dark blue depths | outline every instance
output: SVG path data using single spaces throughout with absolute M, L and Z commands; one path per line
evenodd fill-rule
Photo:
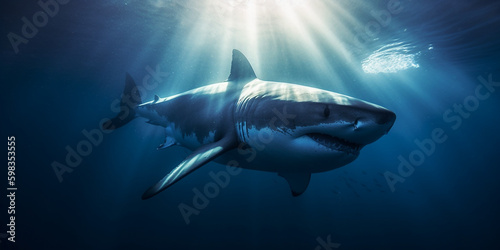
M 230 11 L 237 13 L 252 5 L 252 1 L 227 1 L 225 6 L 194 1 L 131 1 L 99 3 L 88 1 L 61 1 L 50 15 L 39 17 L 36 35 L 13 46 L 8 34 L 23 35 L 23 16 L 30 21 L 43 8 L 35 2 L 5 3 L 2 9 L 1 85 L 2 137 L 16 136 L 16 244 L 5 239 L 6 226 L 2 226 L 0 249 L 493 249 L 499 247 L 499 199 L 500 125 L 499 3 L 484 1 L 459 3 L 452 1 L 400 1 L 402 10 L 390 12 L 387 1 L 356 3 L 349 1 L 305 1 L 309 8 L 279 6 L 279 1 L 271 1 L 270 7 L 255 7 L 269 15 L 255 23 L 254 33 L 249 33 L 246 21 L 231 23 L 224 18 L 237 19 Z M 356 161 L 337 170 L 313 175 L 308 189 L 301 197 L 292 197 L 286 182 L 276 174 L 245 170 L 230 176 L 228 183 L 215 180 L 228 170 L 223 165 L 209 163 L 151 200 L 141 201 L 141 194 L 186 157 L 190 151 L 177 147 L 156 151 L 164 139 L 164 131 L 139 119 L 118 130 L 105 134 L 99 130 L 101 119 L 114 116 L 127 71 L 145 88 L 145 100 L 152 100 L 154 93 L 164 97 L 204 85 L 225 80 L 229 74 L 230 54 L 233 48 L 244 51 L 260 79 L 297 83 L 335 91 L 385 106 L 397 114 L 397 120 L 389 134 L 364 148 Z M 7 170 L 2 170 L 0 180 L 2 193 L 1 224 L 8 224 L 6 193 Z M 293 9 L 297 18 L 283 21 L 287 8 Z M 62 165 L 72 170 L 58 176 L 53 169 Z

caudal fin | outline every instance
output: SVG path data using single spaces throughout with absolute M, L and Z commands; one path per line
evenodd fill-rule
M 135 109 L 141 102 L 141 97 L 135 82 L 131 76 L 127 72 L 126 77 L 125 87 L 121 98 L 120 105 L 120 111 L 117 116 L 106 122 L 102 126 L 104 130 L 113 130 L 123 126 L 135 118 Z

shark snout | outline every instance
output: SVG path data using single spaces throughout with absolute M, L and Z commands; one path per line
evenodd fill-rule
M 379 126 L 382 132 L 383 131 L 386 135 L 392 127 L 395 121 L 396 117 L 395 113 L 389 110 L 384 110 L 377 112 L 374 116 L 374 117 L 376 125 L 374 126 Z
M 372 109 L 368 111 L 359 112 L 359 116 L 353 121 L 352 126 L 352 131 L 351 136 L 353 141 L 366 145 L 375 141 L 384 135 L 387 134 L 392 127 L 395 121 L 396 117 L 395 113 L 391 111 L 384 108 L 379 108 L 375 109 Z
M 377 124 L 386 125 L 390 125 L 391 128 L 396 118 L 396 116 L 394 112 L 388 110 L 384 110 L 376 114 L 376 122 Z

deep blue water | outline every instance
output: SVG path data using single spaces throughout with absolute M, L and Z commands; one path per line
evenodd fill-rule
M 130 0 L 99 3 L 91 1 L 71 1 L 51 10 L 53 15 L 38 15 L 38 32 L 24 43 L 9 41 L 9 34 L 22 35 L 23 17 L 32 20 L 42 8 L 34 1 L 5 2 L 2 7 L 1 75 L 2 138 L 16 136 L 16 244 L 7 241 L 7 167 L 1 171 L 0 249 L 321 249 L 320 240 L 340 244 L 339 249 L 498 249 L 500 230 L 499 134 L 500 90 L 500 50 L 500 3 L 493 1 L 328 1 L 324 0 L 266 1 L 230 1 Z M 232 49 L 238 49 L 247 55 L 260 79 L 297 83 L 335 91 L 385 106 L 397 114 L 397 120 L 389 134 L 363 149 L 357 161 L 336 170 L 313 175 L 307 191 L 301 197 L 292 197 L 285 180 L 273 173 L 245 170 L 230 179 L 230 183 L 186 224 L 178 204 L 193 206 L 194 189 L 202 190 L 205 185 L 213 181 L 208 173 L 224 171 L 225 166 L 210 163 L 150 200 L 140 200 L 142 193 L 187 156 L 190 151 L 179 146 L 159 151 L 155 148 L 164 141 L 163 130 L 139 119 L 103 137 L 80 162 L 59 180 L 53 169 L 54 162 L 65 163 L 68 148 L 76 149 L 82 141 L 88 141 L 83 132 L 98 129 L 101 119 L 114 116 L 111 104 L 121 95 L 126 71 L 140 83 L 153 71 L 159 71 L 159 82 L 148 91 L 145 99 L 150 100 L 156 94 L 164 97 L 211 83 L 225 80 L 228 76 Z M 415 165 L 410 169 L 399 169 L 401 159 Z M 387 177 L 397 175 L 400 181 L 390 186 Z M 426 144 L 424 151 L 418 144 Z

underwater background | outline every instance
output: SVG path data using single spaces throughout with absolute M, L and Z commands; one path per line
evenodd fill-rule
M 172 0 L 68 1 L 42 0 L 38 1 L 3 1 L 1 9 L 1 81 L 2 139 L 15 135 L 16 169 L 16 243 L 8 241 L 7 158 L 0 173 L 1 200 L 0 215 L 0 249 L 498 249 L 500 230 L 500 132 L 500 1 L 437 1 L 387 0 L 365 1 L 329 0 L 238 0 L 220 1 Z M 341 93 L 381 105 L 396 113 L 397 118 L 392 130 L 378 141 L 365 147 L 353 163 L 332 171 L 312 175 L 310 185 L 303 195 L 293 198 L 285 180 L 274 173 L 245 170 L 231 177 L 229 184 L 196 208 L 193 199 L 213 179 L 210 174 L 226 170 L 225 166 L 210 162 L 167 190 L 149 200 L 141 200 L 142 193 L 184 159 L 191 152 L 181 147 L 155 150 L 164 140 L 164 131 L 140 118 L 111 133 L 100 132 L 100 122 L 115 115 L 114 103 L 120 98 L 127 72 L 146 89 L 144 100 L 152 100 L 155 94 L 164 97 L 227 79 L 230 68 L 232 49 L 238 49 L 246 55 L 260 79 L 296 83 Z M 184 217 L 179 208 L 186 205 L 197 212 Z M 78 149 L 85 154 L 72 158 L 67 156 Z

